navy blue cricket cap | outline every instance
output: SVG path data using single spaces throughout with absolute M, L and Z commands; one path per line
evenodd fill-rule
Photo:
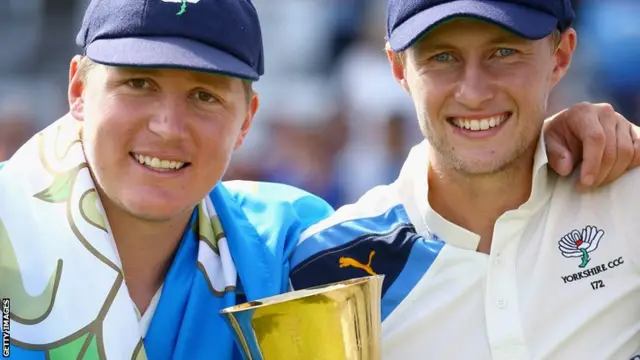
M 85 55 L 91 60 L 104 65 L 153 68 L 176 68 L 223 74 L 256 81 L 264 72 L 264 60 L 261 28 L 256 10 L 250 0 L 91 0 L 84 16 L 83 23 L 76 40 L 77 44 L 84 49 Z
M 552 33 L 556 29 L 563 31 L 572 26 L 575 16 L 570 0 L 388 0 L 387 17 L 387 39 L 393 51 L 399 52 L 405 50 L 416 42 L 427 32 L 443 22 L 458 17 L 470 17 L 486 21 L 502 27 L 522 37 L 533 40 L 544 38 Z

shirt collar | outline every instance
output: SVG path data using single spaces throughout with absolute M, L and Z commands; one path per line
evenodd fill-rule
M 470 231 L 448 221 L 432 209 L 428 201 L 428 188 L 427 171 L 429 160 L 428 154 L 429 148 L 429 143 L 425 140 L 412 148 L 405 162 L 395 183 L 398 188 L 399 194 L 410 218 L 418 233 L 429 238 L 437 238 L 457 247 L 472 250 L 476 250 L 480 240 L 480 236 Z M 551 193 L 552 179 L 549 175 L 548 166 L 548 161 L 544 139 L 540 136 L 534 157 L 532 191 L 529 200 L 516 210 L 525 216 L 532 214 L 549 199 Z

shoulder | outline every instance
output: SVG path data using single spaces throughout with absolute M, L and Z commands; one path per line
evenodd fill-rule
M 638 209 L 640 206 L 640 166 L 628 171 L 613 182 L 585 193 L 579 193 L 575 191 L 575 184 L 578 180 L 579 172 L 577 169 L 571 177 L 559 178 L 554 194 L 555 198 L 577 201 L 584 205 L 596 206 L 597 204 L 607 205 L 600 210 L 609 211 L 619 209 L 625 212 L 632 209 Z
M 611 219 L 625 220 L 621 225 L 626 228 L 632 227 L 640 232 L 640 224 L 637 220 L 637 214 L 640 209 L 640 167 L 629 170 L 611 183 L 583 193 L 576 192 L 575 187 L 579 174 L 565 178 L 559 178 L 553 193 L 553 202 L 554 208 L 560 208 L 567 211 L 566 216 L 573 216 L 583 215 L 585 211 L 601 217 L 602 220 Z
M 331 216 L 303 232 L 299 243 L 292 256 L 292 281 L 295 288 L 300 288 L 338 281 L 373 273 L 384 274 L 389 278 L 389 283 L 393 281 L 393 274 L 398 274 L 405 265 L 417 242 L 422 239 L 417 233 L 398 197 L 393 185 L 377 187 L 369 191 L 357 202 L 340 208 Z M 425 246 L 425 253 L 437 254 L 442 244 L 420 241 Z M 369 268 L 367 264 L 375 264 L 375 268 Z
M 563 178 L 559 179 L 553 194 L 549 211 L 549 221 L 547 226 L 553 226 L 560 237 L 564 233 L 580 232 L 587 227 L 595 228 L 604 234 L 605 244 L 634 255 L 633 260 L 640 269 L 640 261 L 635 260 L 640 254 L 640 243 L 637 236 L 640 231 L 640 223 L 637 218 L 640 210 L 640 167 L 628 171 L 615 181 L 611 183 L 585 193 L 578 193 L 575 189 L 575 184 L 578 174 L 570 178 Z
M 392 187 L 387 185 L 373 188 L 355 203 L 343 206 L 332 215 L 309 228 L 301 234 L 300 240 L 292 258 L 292 266 L 306 266 L 310 262 L 314 262 L 327 253 L 338 254 L 344 250 L 355 251 L 357 244 L 383 242 L 389 245 L 402 241 L 400 234 L 411 234 L 415 231 L 403 207 L 397 200 Z
M 359 227 L 358 232 L 366 233 L 375 232 L 387 232 L 394 224 L 403 223 L 410 223 L 409 219 L 398 197 L 394 185 L 385 185 L 375 187 L 364 194 L 357 202 L 340 207 L 333 215 L 309 228 L 302 235 L 300 241 L 303 242 L 309 239 L 317 238 L 327 231 L 335 232 L 338 229 L 346 230 L 352 224 L 358 224 Z
M 334 213 L 333 207 L 320 197 L 306 191 L 293 186 L 278 183 L 234 180 L 223 182 L 224 187 L 229 193 L 232 198 L 255 228 L 259 230 L 269 228 L 272 232 L 276 227 L 280 233 L 286 233 L 294 246 L 301 233 L 311 226 L 325 219 Z
M 618 179 L 609 185 L 611 187 L 616 191 L 626 193 L 630 193 L 637 197 L 640 196 L 640 167 L 636 167 L 636 168 L 629 170 Z
M 264 211 L 269 208 L 280 207 L 284 207 L 295 208 L 299 216 L 319 217 L 318 222 L 334 212 L 333 207 L 320 197 L 299 188 L 289 185 L 278 183 L 254 181 L 235 180 L 223 182 L 224 187 L 228 190 L 233 199 L 244 208 L 253 209 L 257 211 Z
M 396 185 L 374 187 L 357 202 L 340 208 L 330 217 L 305 231 L 291 258 L 291 286 L 295 289 L 302 289 L 370 275 L 384 275 L 382 294 L 382 317 L 386 317 L 404 298 L 430 268 L 443 249 L 445 243 L 436 239 L 427 239 L 418 234 L 399 199 Z

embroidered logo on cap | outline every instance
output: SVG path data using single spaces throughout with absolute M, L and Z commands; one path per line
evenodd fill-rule
M 180 8 L 177 14 L 175 15 L 181 15 L 185 13 L 187 8 L 187 4 L 190 3 L 195 4 L 199 2 L 201 0 L 161 0 L 161 1 L 169 3 L 176 3 L 180 4 Z

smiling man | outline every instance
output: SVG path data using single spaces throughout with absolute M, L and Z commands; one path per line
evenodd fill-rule
M 11 359 L 239 359 L 230 330 L 218 314 L 221 309 L 249 300 L 282 293 L 288 286 L 288 254 L 303 229 L 327 216 L 334 210 L 319 198 L 285 185 L 256 184 L 239 193 L 219 183 L 235 150 L 242 144 L 258 107 L 258 97 L 250 87 L 263 73 L 263 53 L 260 26 L 255 9 L 248 0 L 227 0 L 178 2 L 135 0 L 93 0 L 88 7 L 77 41 L 86 55 L 72 58 L 69 80 L 69 113 L 30 140 L 0 169 L 0 298 L 9 299 L 10 326 L 5 329 L 12 341 L 7 353 Z
M 77 41 L 85 52 L 71 61 L 68 93 L 70 113 L 27 142 L 0 170 L 0 298 L 10 299 L 10 355 L 12 359 L 239 359 L 231 333 L 218 313 L 223 308 L 288 290 L 289 256 L 303 230 L 330 215 L 333 210 L 319 198 L 285 185 L 246 182 L 220 183 L 233 152 L 243 143 L 259 104 L 250 84 L 263 74 L 263 50 L 257 13 L 248 0 L 158 1 L 134 0 L 93 0 L 88 7 Z M 599 105 L 578 105 L 558 115 L 547 124 L 551 153 L 559 154 L 556 164 L 561 168 L 563 151 L 569 171 L 580 160 L 582 152 L 598 180 L 614 180 L 634 164 L 628 121 Z M 369 269 L 379 270 L 375 257 Z
M 383 359 L 476 359 L 481 360 L 634 359 L 640 356 L 640 228 L 640 169 L 631 170 L 614 183 L 585 194 L 574 190 L 571 178 L 560 177 L 550 169 L 542 133 L 548 97 L 569 69 L 578 38 L 571 26 L 575 17 L 569 0 L 485 0 L 433 1 L 389 0 L 387 53 L 394 76 L 412 98 L 425 140 L 411 151 L 396 183 L 372 189 L 354 204 L 338 209 L 334 215 L 304 232 L 292 260 L 291 282 L 296 289 L 373 274 L 385 274 L 382 304 L 383 330 Z M 640 141 L 634 136 L 637 149 Z

